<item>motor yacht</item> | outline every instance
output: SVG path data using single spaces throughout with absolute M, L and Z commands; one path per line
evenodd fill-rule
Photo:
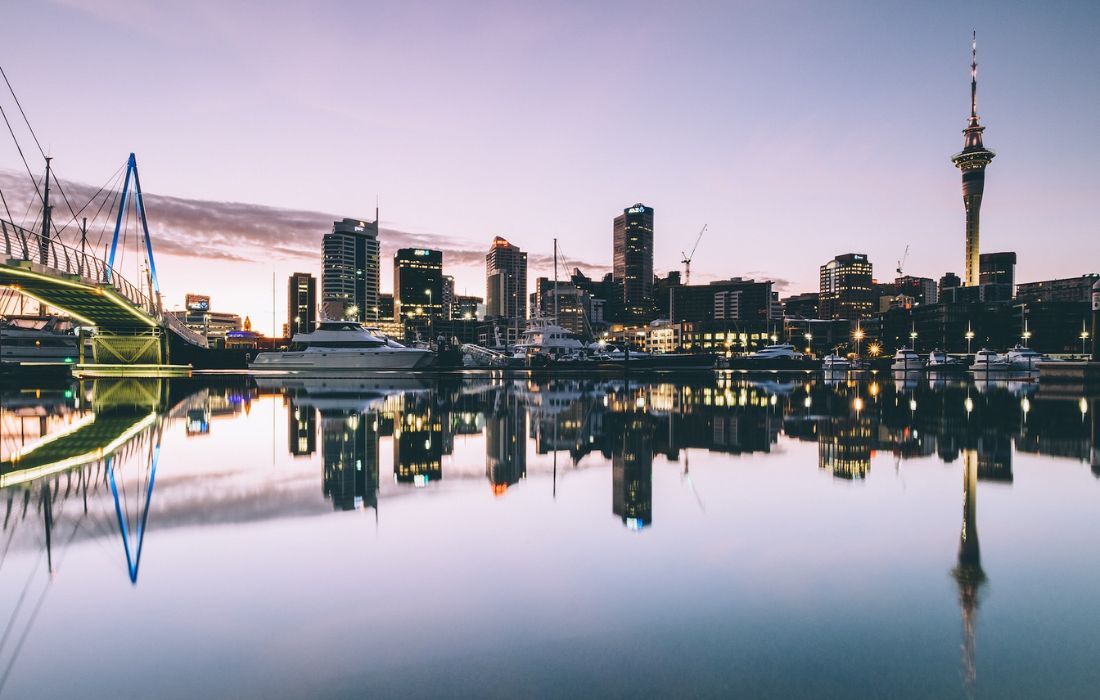
M 846 372 L 851 368 L 852 364 L 847 358 L 834 354 L 830 354 L 823 358 L 822 365 L 822 369 L 827 372 Z
M 995 352 L 985 348 L 983 348 L 976 353 L 973 361 L 970 367 L 971 371 L 978 372 L 1006 372 L 1013 368 L 1004 358 Z
M 965 364 L 963 360 L 959 358 L 951 356 L 947 352 L 939 350 L 934 350 L 929 355 L 926 369 L 929 371 L 943 372 L 948 371 L 956 371 L 965 369 Z
M 1004 359 L 1014 370 L 1037 371 L 1039 363 L 1055 361 L 1030 348 L 1017 344 L 1006 353 Z
M 0 320 L 0 362 L 7 364 L 75 364 L 79 356 L 77 337 L 70 321 L 53 317 L 19 316 Z
M 795 350 L 794 346 L 789 344 L 776 344 L 767 346 L 757 351 L 745 355 L 745 359 L 754 360 L 795 360 L 802 359 L 803 355 Z
M 571 333 L 561 326 L 546 319 L 534 318 L 528 325 L 521 339 L 513 348 L 514 358 L 529 358 L 533 356 L 542 356 L 554 359 L 582 359 L 587 356 L 585 345 Z
M 921 371 L 925 366 L 925 362 L 914 349 L 900 348 L 895 353 L 891 368 L 895 372 L 902 372 Z
M 314 332 L 294 334 L 289 349 L 279 352 L 260 352 L 249 365 L 249 369 L 303 371 L 362 370 L 407 370 L 424 368 L 432 364 L 435 356 L 431 350 L 423 348 L 409 348 L 378 332 L 351 321 L 323 321 Z

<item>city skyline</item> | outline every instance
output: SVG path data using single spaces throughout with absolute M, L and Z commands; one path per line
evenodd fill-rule
M 568 264 L 608 272 L 609 218 L 639 200 L 662 212 L 654 244 L 654 273 L 682 270 L 679 254 L 703 223 L 711 224 L 691 271 L 697 283 L 739 275 L 774 280 L 781 295 L 814 290 L 820 264 L 849 249 L 866 252 L 882 278 L 910 244 L 907 272 L 935 278 L 961 269 L 957 172 L 944 157 L 958 149 L 959 127 L 968 107 L 970 30 L 981 33 L 982 120 L 1002 155 L 984 203 L 982 249 L 1017 251 L 1020 282 L 1081 275 L 1100 254 L 1087 162 L 1100 151 L 1100 138 L 1088 132 L 1075 133 L 1075 159 L 1067 163 L 1049 148 L 1049 129 L 1067 114 L 1093 114 L 1100 90 L 1091 81 L 1100 53 L 1087 36 L 1098 11 L 1090 5 L 1067 6 L 1058 16 L 1019 10 L 1009 19 L 979 4 L 943 19 L 910 7 L 869 15 L 854 8 L 722 8 L 669 17 L 657 9 L 628 24 L 612 11 L 563 8 L 538 12 L 530 25 L 519 8 L 469 19 L 423 8 L 384 11 L 347 8 L 301 25 L 301 44 L 281 61 L 249 34 L 231 46 L 222 38 L 247 20 L 257 22 L 270 45 L 285 41 L 298 11 L 283 8 L 260 19 L 230 7 L 213 22 L 151 5 L 134 14 L 70 3 L 64 6 L 16 6 L 14 22 L 50 26 L 85 48 L 81 66 L 60 70 L 57 56 L 35 57 L 28 36 L 15 37 L 4 67 L 63 180 L 98 184 L 134 149 L 140 159 L 167 306 L 178 306 L 187 292 L 210 294 L 217 309 L 249 314 L 260 331 L 287 315 L 279 293 L 272 310 L 271 275 L 283 281 L 295 270 L 320 275 L 319 242 L 335 219 L 366 216 L 381 198 L 382 280 L 390 279 L 389 259 L 399 247 L 442 248 L 459 292 L 483 295 L 481 251 L 498 234 L 531 253 L 531 279 L 548 272 L 549 238 L 558 236 Z M 323 77 L 274 108 L 291 83 L 334 57 L 326 48 L 310 63 L 300 51 L 316 48 L 336 17 L 351 25 L 374 18 L 397 27 L 424 22 L 428 42 L 451 20 L 463 27 L 484 19 L 482 53 L 461 52 L 456 67 L 445 66 L 441 46 L 416 57 L 383 41 L 365 53 L 353 84 L 387 108 L 353 120 L 361 96 L 335 90 L 333 77 Z M 165 49 L 131 72 L 139 103 L 132 114 L 120 114 L 108 85 L 125 52 L 161 41 Z M 607 55 L 602 32 L 650 39 L 660 56 L 625 59 Z M 446 117 L 425 108 L 432 89 L 462 97 Z M 55 110 L 56 90 L 71 91 L 89 114 L 76 121 L 69 110 Z M 614 102 L 633 89 L 656 98 L 647 111 L 628 110 Z M 424 87 L 402 92 L 399 78 L 414 68 L 432 75 Z M 156 20 L 182 20 L 193 31 L 164 41 Z M 3 152 L 5 192 L 19 175 L 10 143 Z M 119 35 L 134 46 L 83 45 L 100 31 Z M 525 99 L 535 106 L 569 105 L 570 112 L 526 113 Z M 519 66 L 499 67 L 491 58 L 508 50 Z M 483 76 L 484 81 L 449 83 L 453 72 Z M 183 61 L 198 45 L 213 53 L 202 61 Z M 768 71 L 758 71 L 749 59 L 768 51 Z M 252 101 L 233 97 L 228 87 L 243 82 Z M 549 48 L 561 37 L 575 53 L 558 55 Z M 256 108 L 271 122 L 252 128 Z M 243 56 L 252 48 L 271 65 Z M 883 159 L 896 171 L 882 178 Z M 145 80 L 164 72 L 173 81 Z M 500 113 L 486 123 L 484 109 Z

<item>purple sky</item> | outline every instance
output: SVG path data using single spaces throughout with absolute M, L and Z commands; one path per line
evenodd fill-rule
M 963 218 L 959 176 L 948 158 L 960 149 L 968 106 L 969 32 L 979 30 L 979 107 L 988 146 L 999 153 L 988 172 L 983 222 L 983 251 L 1016 250 L 1022 281 L 1100 271 L 1097 117 L 1100 113 L 1100 6 L 1093 2 L 1007 6 L 1003 3 L 601 3 L 317 3 L 141 2 L 132 0 L 5 3 L 0 60 L 63 178 L 97 187 L 135 150 L 146 191 L 170 198 L 149 201 L 163 291 L 172 307 L 189 291 L 210 293 L 216 309 L 251 314 L 259 330 L 271 328 L 271 272 L 278 274 L 277 317 L 285 318 L 285 276 L 295 270 L 319 272 L 319 239 L 335 216 L 372 217 L 376 196 L 381 199 L 384 259 L 402 242 L 443 246 L 460 290 L 484 294 L 483 252 L 494 235 L 502 235 L 534 254 L 548 254 L 557 235 L 567 260 L 605 269 L 611 262 L 611 218 L 639 200 L 656 208 L 655 271 L 674 270 L 702 224 L 710 224 L 692 268 L 697 281 L 743 274 L 784 280 L 789 292 L 816 290 L 818 266 L 838 252 L 868 252 L 880 279 L 892 278 L 897 258 L 911 245 L 906 272 L 937 277 L 949 270 L 962 274 Z M 0 185 L 11 190 L 23 164 L 7 136 L 0 140 Z M 382 289 L 393 284 L 386 264 Z M 550 269 L 532 265 L 531 278 Z

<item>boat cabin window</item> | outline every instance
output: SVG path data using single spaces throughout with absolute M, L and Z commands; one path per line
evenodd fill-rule
M 316 330 L 323 331 L 363 331 L 364 327 L 360 324 L 356 322 L 344 321 L 346 322 L 321 322 Z
M 384 346 L 386 343 L 381 340 L 353 340 L 329 341 L 312 340 L 305 342 L 301 342 L 291 343 L 290 351 L 301 351 L 310 348 L 376 348 Z

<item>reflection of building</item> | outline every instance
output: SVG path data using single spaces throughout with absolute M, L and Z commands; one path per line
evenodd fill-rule
M 627 415 L 621 434 L 616 437 L 616 448 L 612 457 L 613 491 L 613 511 L 630 529 L 640 529 L 652 523 L 652 469 L 653 447 L 652 431 L 643 414 Z
M 1001 429 L 994 428 L 985 432 L 980 439 L 977 454 L 977 478 L 981 480 L 996 481 L 1009 483 L 1013 482 L 1012 459 L 1012 446 L 1010 436 Z
M 873 270 L 872 265 L 865 254 L 850 253 L 837 256 L 820 268 L 819 315 L 821 319 L 842 319 L 855 320 L 869 317 L 873 309 Z
M 430 398 L 406 394 L 402 399 L 402 409 L 399 415 L 399 421 L 394 430 L 394 478 L 399 483 L 411 483 L 420 486 L 442 478 L 443 432 L 440 416 L 434 408 Z
M 628 316 L 636 317 L 645 315 L 653 301 L 654 209 L 639 203 L 626 209 L 613 220 L 613 280 L 621 290 L 622 307 Z
M 377 415 L 373 413 L 362 413 L 358 411 L 322 410 L 321 415 L 322 451 L 324 463 L 323 472 L 323 494 L 332 500 L 335 510 L 354 510 L 367 507 L 377 508 L 379 473 Z
M 288 283 L 288 306 L 287 337 L 291 338 L 298 333 L 309 333 L 313 331 L 316 325 L 316 279 L 309 273 L 295 273 L 290 276 Z
M 980 587 L 987 579 L 980 562 L 980 551 L 976 521 L 976 493 L 978 474 L 978 455 L 972 450 L 963 451 L 963 488 L 964 492 L 963 521 L 960 535 L 957 566 L 951 572 L 958 585 L 963 627 L 963 642 L 962 649 L 965 683 L 970 686 L 976 678 L 975 653 L 975 618 Z
M 316 450 L 316 411 L 314 407 L 291 404 L 288 408 L 288 448 L 291 455 L 296 456 L 303 456 L 312 455 Z
M 833 417 L 819 422 L 818 445 L 819 467 L 829 472 L 835 477 L 852 480 L 865 478 L 870 467 L 871 448 L 873 435 L 870 420 L 862 417 Z
M 498 405 L 492 413 L 486 415 L 485 433 L 486 437 L 486 474 L 495 493 L 502 494 L 512 485 L 517 483 L 526 476 L 526 412 L 512 391 L 505 391 L 500 395 Z
M 374 321 L 378 320 L 379 270 L 378 215 L 376 209 L 376 220 L 370 223 L 349 218 L 334 222 L 332 231 L 324 236 L 322 244 L 323 256 L 322 289 L 322 317 L 329 319 L 349 318 L 361 321 Z

